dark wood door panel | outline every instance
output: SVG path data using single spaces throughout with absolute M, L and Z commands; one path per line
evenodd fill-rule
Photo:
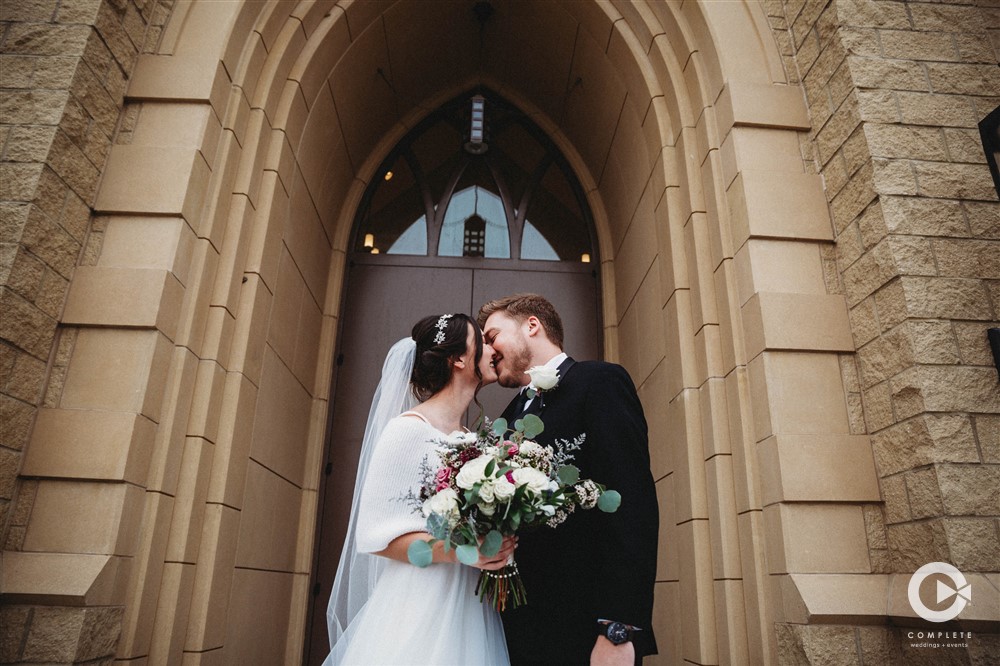
M 372 399 L 388 349 L 398 340 L 409 336 L 412 326 L 422 317 L 437 313 L 464 311 L 468 306 L 473 271 L 466 269 L 434 269 L 399 266 L 353 265 L 348 273 L 347 294 L 343 310 L 338 359 L 331 408 L 333 412 L 326 459 L 331 471 L 321 482 L 317 552 L 314 570 L 314 594 L 312 606 L 311 637 L 306 664 L 320 664 L 329 650 L 326 623 L 326 608 L 346 532 L 355 481 L 358 457 Z

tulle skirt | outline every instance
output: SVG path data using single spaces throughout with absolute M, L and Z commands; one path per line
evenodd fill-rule
M 401 562 L 389 561 L 367 603 L 348 627 L 324 665 L 326 666 L 508 666 L 509 660 L 502 626 L 498 613 L 475 595 L 479 569 L 457 564 L 435 564 L 423 569 Z

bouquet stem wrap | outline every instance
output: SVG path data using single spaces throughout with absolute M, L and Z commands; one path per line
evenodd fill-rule
M 477 594 L 483 603 L 487 602 L 498 611 L 517 608 L 527 603 L 526 591 L 516 563 L 512 557 L 504 568 L 496 572 L 485 570 L 481 571 L 477 588 Z

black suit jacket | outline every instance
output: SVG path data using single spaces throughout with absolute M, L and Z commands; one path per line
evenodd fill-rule
M 621 493 L 623 503 L 615 514 L 578 510 L 556 529 L 542 527 L 521 531 L 516 558 L 527 592 L 527 605 L 501 614 L 512 664 L 587 664 L 597 636 L 597 619 L 618 621 L 642 628 L 633 639 L 638 661 L 645 655 L 657 653 L 651 624 L 658 540 L 658 505 L 649 463 L 647 427 L 635 386 L 623 367 L 598 361 L 574 362 L 569 359 L 560 366 L 560 384 L 534 399 L 527 412 L 538 414 L 544 423 L 544 432 L 536 439 L 542 446 L 586 434 L 585 442 L 572 463 L 581 469 L 581 478 L 589 478 Z M 513 400 L 503 415 L 512 423 Z

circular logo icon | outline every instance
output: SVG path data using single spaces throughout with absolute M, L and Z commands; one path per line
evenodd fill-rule
M 908 600 L 914 611 L 922 618 L 928 621 L 937 623 L 949 621 L 957 617 L 971 600 L 971 587 L 964 576 L 957 568 L 950 564 L 942 562 L 932 562 L 923 566 L 914 573 L 908 584 Z M 939 578 L 936 582 L 936 607 L 954 597 L 952 603 L 945 608 L 938 610 L 930 609 L 920 597 L 921 586 L 928 577 L 938 573 L 952 582 L 950 586 Z

